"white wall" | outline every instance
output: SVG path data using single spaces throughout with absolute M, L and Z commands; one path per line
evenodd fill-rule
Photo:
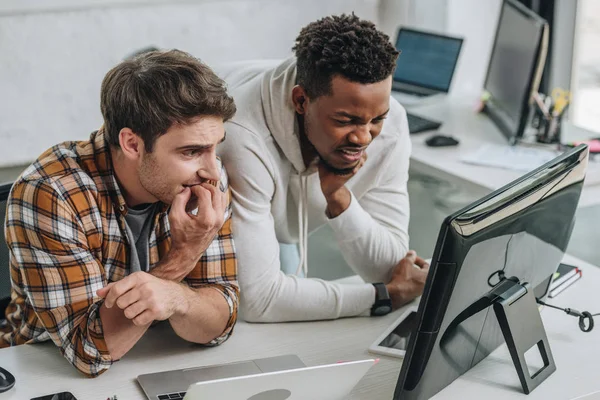
M 85 139 L 100 126 L 99 95 L 101 81 L 105 73 L 129 53 L 144 46 L 153 45 L 163 48 L 178 48 L 188 51 L 209 63 L 257 58 L 282 58 L 290 54 L 293 41 L 302 26 L 323 16 L 354 11 L 362 18 L 378 21 L 379 13 L 379 0 L 212 0 L 167 1 L 153 0 L 91 0 L 87 2 L 68 0 L 3 0 L 0 5 L 0 166 L 29 163 L 45 149 L 61 141 Z
M 465 95 L 471 97 L 476 96 L 481 93 L 494 38 L 502 0 L 414 0 L 399 2 L 391 0 L 382 0 L 380 26 L 389 34 L 394 31 L 394 38 L 398 26 L 403 25 L 459 36 L 464 38 L 461 54 L 453 81 L 451 90 L 452 94 Z
M 447 27 L 447 32 L 465 38 L 461 52 L 459 64 L 453 82 L 453 92 L 462 94 L 471 95 L 481 93 L 494 40 L 502 0 L 448 0 Z

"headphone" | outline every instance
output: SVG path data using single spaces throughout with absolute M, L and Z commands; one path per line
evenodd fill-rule
M 579 318 L 579 328 L 584 332 L 591 332 L 594 327 L 594 316 L 600 315 L 600 313 L 592 314 L 590 312 L 586 311 L 581 312 L 577 310 L 569 308 L 563 308 L 548 304 L 536 298 L 537 303 L 548 307 L 563 311 L 569 315 L 574 316 Z

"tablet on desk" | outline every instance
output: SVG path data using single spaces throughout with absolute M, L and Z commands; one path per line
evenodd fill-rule
M 415 331 L 417 322 L 417 305 L 410 307 L 389 327 L 382 333 L 368 349 L 369 352 L 384 355 L 403 358 L 405 354 L 411 334 Z

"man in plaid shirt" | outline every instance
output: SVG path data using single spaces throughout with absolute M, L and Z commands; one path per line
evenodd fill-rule
M 87 376 L 93 377 L 102 373 L 131 349 L 155 320 L 167 320 L 179 336 L 191 342 L 216 345 L 227 339 L 236 321 L 238 304 L 237 263 L 231 230 L 230 197 L 226 174 L 215 154 L 217 144 L 226 139 L 223 124 L 235 114 L 235 106 L 222 81 L 206 66 L 186 53 L 174 50 L 166 52 L 155 51 L 121 63 L 108 72 L 102 83 L 101 106 L 104 124 L 88 141 L 61 143 L 44 152 L 15 182 L 7 206 L 6 235 L 11 261 L 12 295 L 6 314 L 12 331 L 0 337 L 0 347 L 52 340 L 70 363 Z

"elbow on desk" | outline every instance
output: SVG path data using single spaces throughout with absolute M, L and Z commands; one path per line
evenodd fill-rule
M 282 322 L 274 317 L 277 312 L 277 295 L 279 286 L 274 282 L 270 284 L 266 283 L 257 287 L 249 287 L 241 286 L 241 296 L 239 308 L 240 310 L 240 318 L 245 321 L 251 323 L 263 323 Z
M 108 348 L 106 351 L 100 351 L 93 342 L 86 342 L 75 340 L 75 342 L 66 342 L 58 348 L 67 361 L 81 373 L 88 378 L 95 378 L 107 371 L 115 360 L 119 359 L 108 352 Z
M 112 364 L 112 361 L 108 362 L 104 361 L 99 361 L 94 358 L 85 358 L 77 357 L 71 361 L 63 352 L 63 354 L 71 364 L 74 367 L 83 375 L 88 378 L 95 378 L 101 375 L 109 369 Z
M 252 304 L 248 304 L 248 303 L 243 296 L 241 304 L 240 302 L 241 319 L 247 322 L 252 323 L 266 323 L 275 322 L 272 318 L 266 307 L 257 307 Z

